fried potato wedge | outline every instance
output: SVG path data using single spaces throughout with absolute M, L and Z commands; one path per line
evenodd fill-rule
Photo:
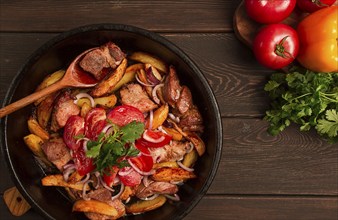
M 166 74 L 168 71 L 167 66 L 164 61 L 148 53 L 139 51 L 140 52 L 135 52 L 128 57 L 132 60 L 146 64 L 150 64 L 156 68 L 160 71 Z
M 195 178 L 196 178 L 196 175 L 192 172 L 190 172 L 179 167 L 180 168 L 172 167 L 163 167 L 158 169 L 157 169 L 153 175 L 150 177 L 155 181 L 159 181 L 168 182 L 175 181 L 173 182 L 184 181 L 188 179 Z
M 169 111 L 169 107 L 168 104 L 164 104 L 156 110 L 155 111 L 153 115 L 152 129 L 156 129 L 163 124 L 166 119 L 167 119 Z M 149 124 L 149 120 L 148 119 L 147 124 Z
M 198 154 L 196 150 L 194 149 L 185 155 L 183 160 L 182 163 L 184 166 L 192 168 L 191 167 L 194 165 L 198 158 Z
M 23 138 L 25 143 L 33 153 L 36 156 L 42 160 L 46 165 L 51 166 L 52 166 L 52 164 L 47 158 L 41 147 L 44 142 L 40 137 L 34 134 L 29 134 Z
M 186 137 L 186 139 L 187 139 L 192 142 L 199 156 L 202 156 L 205 152 L 206 148 L 204 143 L 202 139 L 196 134 L 192 132 L 189 132 Z
M 103 96 L 112 92 L 112 90 L 115 86 L 122 78 L 125 73 L 125 72 L 127 65 L 127 59 L 123 59 L 123 60 L 120 65 L 116 68 L 112 74 L 111 74 L 105 79 L 98 84 L 91 92 L 92 96 L 94 97 L 98 97 Z
M 134 80 L 135 79 L 135 75 L 139 70 L 144 68 L 144 64 L 140 63 L 136 63 L 138 64 L 134 64 L 127 67 L 124 75 L 120 81 L 116 84 L 112 90 L 114 92 L 121 88 L 124 85 Z
M 85 117 L 91 108 L 91 105 L 86 102 L 85 101 L 82 105 L 80 112 L 81 117 Z
M 37 91 L 39 91 L 55 83 L 61 79 L 64 75 L 65 74 L 65 70 L 59 70 L 51 74 L 44 78 L 42 82 L 39 85 L 36 90 Z M 35 105 L 37 105 L 46 97 L 43 97 L 34 102 Z
M 111 206 L 106 203 L 100 201 L 94 200 L 77 200 L 73 205 L 72 211 L 75 212 L 89 212 L 98 213 L 103 215 L 107 215 L 112 217 L 112 219 L 115 219 L 120 217 L 118 210 L 112 206 Z
M 153 210 L 158 208 L 162 206 L 166 201 L 166 197 L 162 195 L 161 195 L 156 198 L 152 200 L 140 200 L 136 202 L 126 206 L 126 209 L 127 213 L 141 213 Z
M 52 112 L 53 110 L 54 102 L 58 94 L 59 93 L 53 93 L 45 98 L 45 99 L 41 101 L 36 110 L 37 120 L 41 127 L 45 129 L 46 128 L 51 117 Z
M 49 138 L 49 133 L 41 127 L 37 120 L 32 117 L 30 117 L 27 122 L 29 131 L 33 134 L 37 135 L 38 136 L 42 139 L 44 140 L 48 140 Z
M 180 141 L 182 140 L 183 136 L 183 135 L 173 128 L 169 128 L 164 126 L 162 126 L 162 129 L 166 132 L 172 136 L 173 140 Z
M 166 162 L 156 163 L 153 164 L 153 168 L 156 169 L 164 167 L 179 167 L 176 161 L 170 161 Z
M 70 184 L 74 184 L 80 181 L 84 176 L 80 175 L 77 171 L 74 171 L 69 177 L 67 182 Z
M 84 184 L 82 183 L 78 183 L 74 184 L 66 182 L 61 174 L 57 174 L 55 175 L 51 175 L 44 177 L 41 181 L 42 185 L 45 186 L 55 186 L 66 187 L 71 188 L 77 190 L 83 190 Z M 89 190 L 89 186 L 87 184 L 86 190 Z
M 124 190 L 120 196 L 120 199 L 124 201 L 126 200 L 135 194 L 135 191 L 129 186 L 125 186 Z
M 139 80 L 145 84 L 149 84 L 149 82 L 148 82 L 146 74 L 144 69 L 140 69 L 137 73 L 137 76 Z M 152 95 L 152 87 L 148 86 L 145 86 L 144 88 L 150 98 Z
M 94 101 L 96 105 L 99 105 L 103 107 L 110 108 L 114 107 L 117 102 L 117 97 L 113 94 L 111 95 L 103 97 L 95 98 L 94 97 Z

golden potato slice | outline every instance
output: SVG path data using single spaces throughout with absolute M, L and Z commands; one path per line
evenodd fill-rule
M 199 156 L 201 156 L 205 153 L 206 147 L 205 149 L 205 145 L 202 139 L 196 134 L 192 132 L 188 132 L 190 133 L 187 133 L 186 139 L 187 139 L 192 142 Z
M 33 153 L 33 154 L 39 158 L 47 165 L 52 166 L 52 164 L 47 158 L 41 147 L 44 142 L 40 137 L 34 134 L 29 134 L 23 138 L 25 143 Z
M 164 61 L 163 61 L 157 57 L 154 56 L 148 53 L 142 52 L 138 51 L 140 52 L 134 52 L 129 58 L 132 60 L 146 64 L 150 64 L 156 68 L 160 71 L 166 74 L 168 72 L 167 67 L 167 66 Z
M 51 74 L 44 78 L 44 79 L 39 85 L 36 90 L 37 91 L 39 91 L 55 83 L 61 79 L 64 75 L 65 74 L 65 70 L 59 70 Z M 37 105 L 46 97 L 43 97 L 34 102 L 35 105 Z
M 164 126 L 162 126 L 162 129 L 166 132 L 172 136 L 173 140 L 180 141 L 182 140 L 183 136 L 183 135 L 173 128 L 169 128 Z
M 153 166 L 154 169 L 156 169 L 164 167 L 179 167 L 177 163 L 178 162 L 173 161 L 169 161 L 167 162 L 155 163 Z
M 152 129 L 156 129 L 163 124 L 166 119 L 167 119 L 169 111 L 169 107 L 168 104 L 164 104 L 156 110 L 155 111 L 153 115 Z M 149 123 L 149 119 L 148 118 L 147 124 Z
M 95 98 L 94 99 L 95 104 L 98 105 L 108 108 L 110 108 L 114 107 L 117 102 L 117 98 L 113 93 L 112 95 L 103 97 Z
M 90 212 L 97 213 L 110 216 L 114 219 L 120 217 L 117 209 L 112 206 L 108 205 L 107 203 L 95 200 L 77 200 L 73 205 L 72 211 L 83 212 Z
M 109 77 L 105 79 L 98 84 L 91 92 L 92 96 L 94 97 L 98 97 L 111 93 L 116 84 L 120 81 L 125 73 L 125 72 L 127 65 L 127 59 L 123 59 L 123 60 L 119 66 L 115 69 L 113 73 L 108 76 Z
M 196 178 L 196 175 L 192 172 L 190 172 L 179 167 L 180 168 L 172 167 L 163 167 L 158 169 L 157 169 L 153 175 L 151 177 L 154 181 L 158 181 L 169 182 L 173 181 L 174 182 L 184 181 L 188 179 L 195 178 Z
M 125 186 L 124 190 L 120 196 L 120 199 L 124 201 L 126 200 L 135 194 L 135 191 L 129 186 Z
M 53 109 L 55 98 L 57 97 L 58 93 L 53 93 L 45 98 L 45 99 L 41 101 L 37 108 L 36 114 L 37 116 L 37 120 L 40 126 L 45 129 L 46 128 L 51 117 L 51 116 Z
M 146 84 L 150 84 L 147 79 L 147 77 L 144 69 L 140 69 L 137 73 L 137 76 L 140 81 Z M 152 95 L 152 89 L 154 89 L 150 86 L 145 86 L 144 88 L 146 91 L 149 97 L 153 96 Z
M 77 171 L 74 171 L 69 177 L 67 182 L 70 184 L 74 184 L 80 181 L 84 176 L 80 175 Z
M 82 105 L 80 113 L 81 117 L 85 117 L 91 108 L 91 105 L 86 102 L 85 101 Z
M 87 105 L 91 106 L 91 103 L 89 99 L 87 98 L 79 98 L 81 99 L 77 100 L 76 104 L 80 107 L 81 107 L 85 104 L 89 104 Z
M 27 122 L 29 131 L 33 134 L 34 134 L 38 136 L 42 139 L 44 140 L 48 140 L 49 138 L 49 133 L 41 127 L 37 121 L 37 120 L 32 117 L 30 117 Z
M 192 168 L 191 167 L 194 165 L 198 158 L 198 154 L 196 150 L 194 149 L 185 155 L 183 160 L 182 163 L 184 166 Z
M 50 175 L 43 178 L 42 178 L 41 182 L 43 186 L 55 186 L 66 187 L 71 188 L 77 190 L 83 190 L 84 184 L 82 183 L 78 183 L 74 184 L 66 182 L 61 174 L 57 174 L 55 175 Z M 90 189 L 88 185 L 87 184 L 86 190 L 88 190 Z
M 166 197 L 162 195 L 161 195 L 156 198 L 152 200 L 140 200 L 130 205 L 127 205 L 126 208 L 127 213 L 141 213 L 153 210 L 158 208 L 162 206 L 166 201 Z
M 120 81 L 116 84 L 112 90 L 114 92 L 121 88 L 124 85 L 134 80 L 135 79 L 135 75 L 137 71 L 144 68 L 144 65 L 142 63 L 138 63 L 127 67 L 124 75 Z

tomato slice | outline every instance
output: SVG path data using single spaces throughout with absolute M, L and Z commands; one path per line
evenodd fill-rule
M 74 163 L 79 174 L 83 176 L 89 173 L 95 169 L 95 166 L 93 162 L 93 159 L 91 158 L 86 157 L 86 156 L 85 152 L 83 148 L 79 148 L 78 150 L 74 151 L 72 155 L 73 157 Z
M 130 162 L 132 162 L 139 170 L 144 172 L 148 172 L 152 169 L 153 165 L 153 158 L 150 156 L 148 156 L 143 154 L 138 155 L 140 156 L 129 158 Z
M 107 124 L 106 119 L 106 111 L 102 108 L 92 108 L 87 114 L 85 118 L 85 136 L 92 140 L 96 140 L 98 136 L 106 125 Z
M 115 177 L 116 177 L 119 170 L 120 169 L 116 166 L 112 166 L 110 169 L 106 169 L 104 174 L 103 175 L 103 179 L 106 184 L 110 187 L 112 187 L 114 182 Z
M 122 105 L 117 107 L 112 110 L 107 114 L 107 118 L 113 123 L 121 127 L 125 125 L 131 123 L 129 122 L 135 121 L 144 123 L 145 121 L 145 119 L 143 113 L 138 109 L 132 106 L 126 105 Z
M 146 147 L 157 148 L 162 147 L 169 143 L 172 139 L 172 136 L 164 133 L 160 131 L 158 131 L 146 130 L 145 132 L 147 136 L 154 140 L 155 141 L 149 141 L 142 137 L 135 142 L 139 145 L 142 145 Z M 156 141 L 156 140 L 164 139 L 161 141 Z
M 119 172 L 119 174 L 123 172 L 124 173 L 129 173 L 126 175 L 119 175 L 119 177 L 122 183 L 127 186 L 135 186 L 140 184 L 142 179 L 142 175 L 140 174 L 131 167 L 123 167 Z
M 66 143 L 67 147 L 73 150 L 77 150 L 81 146 L 82 142 L 75 138 L 76 136 L 83 135 L 84 133 L 84 125 L 85 123 L 84 118 L 83 118 L 79 116 L 76 115 L 69 117 L 64 128 L 63 137 L 64 142 Z

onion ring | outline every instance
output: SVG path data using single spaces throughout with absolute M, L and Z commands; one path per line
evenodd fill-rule
M 91 107 L 95 107 L 95 102 L 93 98 L 93 97 L 86 93 L 80 93 L 76 95 L 76 100 L 74 100 L 74 103 L 77 104 L 80 99 L 83 98 L 88 98 L 90 100 L 91 106 Z

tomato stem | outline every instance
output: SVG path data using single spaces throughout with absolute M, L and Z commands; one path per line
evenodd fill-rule
M 276 44 L 275 50 L 274 52 L 279 56 L 285 58 L 293 58 L 292 54 L 288 51 L 285 51 L 285 47 L 283 45 L 286 40 L 289 36 L 285 36 L 278 44 Z

